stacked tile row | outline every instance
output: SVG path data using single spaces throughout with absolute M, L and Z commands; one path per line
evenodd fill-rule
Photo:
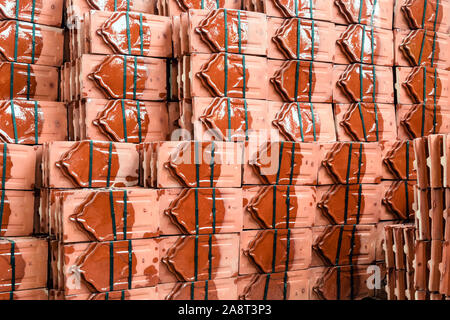
M 63 62 L 64 38 L 64 31 L 61 27 L 63 7 L 63 1 L 39 2 L 4 1 L 2 5 L 2 18 L 0 22 L 0 67 L 2 71 L 2 87 L 0 94 L 0 126 L 1 156 L 0 245 L 0 255 L 3 262 L 0 271 L 0 300 L 18 300 L 22 299 L 41 300 L 48 299 L 47 283 L 48 245 L 44 230 L 40 228 L 37 213 L 41 181 L 39 167 L 42 154 L 42 144 L 50 141 L 67 139 L 66 111 L 63 103 L 59 102 L 59 68 Z

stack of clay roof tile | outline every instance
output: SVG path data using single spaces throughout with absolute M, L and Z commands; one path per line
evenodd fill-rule
M 159 278 L 159 246 L 155 239 L 159 234 L 159 215 L 156 190 L 139 188 L 139 143 L 168 139 L 170 128 L 167 81 L 168 58 L 172 57 L 171 26 L 169 17 L 154 16 L 154 3 L 150 1 L 104 1 L 75 0 L 66 2 L 68 35 L 66 62 L 62 70 L 61 84 L 62 96 L 68 107 L 69 138 L 77 142 L 57 142 L 44 144 L 42 169 L 44 191 L 41 200 L 41 214 L 49 223 L 51 262 L 50 269 L 52 299 L 157 299 L 157 286 Z
M 416 162 L 418 177 L 415 193 L 416 199 L 416 237 L 421 246 L 420 256 L 416 256 L 416 260 L 420 259 L 426 267 L 415 277 L 423 281 L 416 284 L 424 298 L 438 299 L 449 296 L 449 249 L 448 245 L 449 237 L 449 232 L 447 212 L 449 195 L 448 190 L 449 185 L 448 178 L 448 161 L 447 157 L 450 150 L 448 135 L 430 135 L 430 136 L 414 140 L 414 147 L 416 155 Z
M 421 249 L 420 242 L 415 241 L 415 228 L 414 224 L 399 224 L 395 225 L 389 225 L 385 226 L 384 243 L 384 247 L 386 259 L 386 286 L 387 298 L 390 300 L 415 300 L 421 296 L 420 292 L 416 293 L 417 284 L 426 280 L 425 278 L 419 279 L 415 278 L 415 275 L 420 274 L 420 268 L 426 268 L 426 261 L 424 264 L 416 255 Z
M 40 144 L 51 141 L 67 139 L 66 111 L 63 103 L 59 102 L 59 68 L 63 61 L 64 32 L 61 28 L 63 7 L 63 1 L 24 1 L 8 0 L 1 3 L 0 35 L 0 65 L 2 81 L 0 92 L 0 161 L 1 165 L 0 236 L 0 300 L 48 300 L 47 285 L 48 255 L 48 245 L 37 218 L 37 207 L 41 181 L 38 169 L 42 153 Z

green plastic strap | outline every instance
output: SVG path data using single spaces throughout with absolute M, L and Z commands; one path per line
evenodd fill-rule
M 128 52 L 130 56 L 132 53 L 131 43 L 130 26 L 129 16 L 129 12 L 127 10 L 126 15 L 126 24 L 127 34 L 128 48 Z
M 276 198 L 277 186 L 275 185 L 273 185 L 273 195 L 272 218 L 272 228 L 275 229 L 276 229 L 276 219 L 277 203 Z
M 114 244 L 111 240 L 109 243 L 110 259 L 110 291 L 113 291 L 114 289 Z
M 17 19 L 16 23 L 15 36 L 14 54 L 14 62 L 17 62 L 18 54 L 18 45 L 19 31 L 20 25 L 19 27 L 19 22 Z
M 297 59 L 300 59 L 300 50 L 301 28 L 301 18 L 297 18 L 297 52 L 296 50 Z M 297 1 L 294 1 L 296 5 L 297 5 Z
M 423 16 L 422 17 L 422 29 L 424 29 L 425 22 L 426 12 L 427 4 L 427 0 L 424 0 Z
M 303 125 L 302 120 L 301 110 L 299 102 L 297 102 L 297 108 L 299 124 L 301 136 L 302 142 L 306 141 L 304 139 Z
M 33 23 L 33 37 L 31 53 L 31 63 L 34 64 L 36 59 L 36 25 L 37 24 Z
M 15 16 L 15 19 L 18 20 L 19 18 L 19 8 L 20 0 L 16 0 Z
M 340 300 L 341 292 L 340 294 L 341 288 L 341 280 L 340 282 L 341 274 L 341 268 L 342 267 L 338 266 L 335 268 L 337 269 L 336 286 L 337 296 L 337 300 Z
M 10 256 L 11 274 L 11 291 L 15 291 L 15 286 L 16 286 L 15 282 L 16 278 L 15 280 L 16 274 L 15 276 L 16 271 L 15 252 L 15 243 L 13 240 L 9 240 L 9 239 L 7 240 L 11 243 Z
M 313 1 L 311 0 L 309 0 L 310 14 L 310 19 L 313 19 Z
M 433 114 L 433 131 L 434 135 L 436 133 L 437 119 L 437 109 L 436 111 L 437 105 L 437 70 L 435 67 L 434 72 L 434 95 Z
M 116 219 L 114 205 L 114 201 L 113 192 L 111 189 L 109 192 L 110 208 L 111 220 L 113 235 L 114 242 L 115 241 L 117 240 Z
M 418 65 L 420 65 L 421 64 L 423 52 L 425 40 L 426 40 L 427 30 L 423 30 L 424 32 L 423 38 L 421 43 L 421 47 L 419 56 Z
M 197 281 L 198 279 L 198 245 L 199 237 L 197 233 L 195 236 L 194 257 L 194 281 Z
M 358 18 L 358 22 L 360 25 L 361 21 L 362 12 L 363 4 L 363 0 L 360 0 L 360 4 Z
M 195 287 L 195 283 L 193 282 L 191 282 L 190 289 L 190 300 L 194 300 Z
M 279 164 L 277 172 L 276 180 L 276 184 L 279 184 L 279 179 L 281 167 L 282 161 L 282 157 L 284 145 L 284 143 L 282 140 L 280 143 L 279 160 Z
M 143 15 L 144 14 L 140 13 L 140 44 L 140 49 L 142 57 L 144 54 L 144 49 L 143 44 L 144 46 L 143 31 Z
M 286 228 L 290 229 L 289 228 L 290 224 L 290 206 L 291 208 L 290 199 L 290 191 L 291 185 L 289 185 L 287 186 L 286 201 Z
M 194 144 L 194 161 L 196 168 L 196 181 L 197 187 L 200 187 L 200 167 L 199 158 L 198 141 L 195 141 Z
M 239 54 L 242 54 L 242 44 L 241 27 L 241 14 L 239 9 L 238 11 L 238 36 Z M 245 72 L 245 67 L 244 70 Z
M 199 233 L 199 192 L 198 194 L 199 190 L 197 187 L 195 190 L 194 188 L 195 200 L 195 234 L 198 235 Z
M 137 94 L 137 75 L 138 69 L 137 62 L 137 58 L 135 55 L 134 60 L 134 69 L 133 86 L 133 100 L 136 100 Z
M 288 272 L 289 270 L 289 265 L 290 251 L 291 233 L 291 229 L 288 228 L 287 233 L 287 245 L 285 269 L 285 272 Z
M 340 229 L 338 240 L 336 255 L 335 260 L 335 266 L 339 266 L 340 252 L 342 244 L 343 233 L 344 229 L 344 225 L 342 225 L 341 224 Z
M 310 108 L 312 120 L 313 130 L 313 135 L 315 143 L 317 141 L 316 130 L 316 124 L 314 110 L 313 105 L 314 104 L 310 103 Z
M 248 101 L 244 100 L 244 104 L 245 120 L 245 140 L 247 141 L 249 140 L 248 131 L 249 130 L 248 125 L 248 109 L 247 102 Z
M 106 292 L 105 295 L 105 300 L 108 301 L 109 299 L 109 292 Z
M 130 0 L 127 0 L 127 11 L 130 11 Z
M 11 108 L 11 115 L 13 124 L 14 140 L 16 144 L 18 143 L 17 126 L 16 122 L 15 109 L 14 100 L 11 100 L 11 104 L 10 102 Z
M 224 55 L 224 71 L 225 75 L 224 84 L 224 95 L 227 96 L 228 94 L 228 55 L 226 52 Z
M 117 11 L 117 0 L 114 0 L 114 11 Z
M 347 224 L 348 214 L 348 209 L 349 191 L 350 185 L 348 184 L 346 184 L 345 196 L 344 209 L 344 224 Z
M 35 143 L 38 144 L 38 138 L 39 126 L 38 128 L 39 122 L 38 123 L 39 118 L 38 103 L 38 101 L 35 101 L 34 104 L 34 117 L 35 135 Z
M 127 197 L 127 191 L 125 190 L 124 189 L 123 194 L 124 207 L 123 210 L 123 218 L 124 222 L 123 231 L 123 239 L 126 240 L 127 238 L 127 214 L 128 216 L 127 205 L 128 200 Z
M 313 61 L 309 62 L 309 71 L 308 94 L 308 102 L 312 103 L 312 81 L 313 69 L 312 71 L 313 65 Z
M 363 132 L 364 136 L 364 139 L 367 143 L 367 135 L 365 125 L 364 118 L 362 110 L 361 102 L 358 102 L 358 106 L 360 117 L 361 119 Z
M 6 175 L 7 157 L 7 144 L 5 143 L 3 143 L 3 157 L 2 174 L 2 180 L 1 178 L 2 184 L 1 189 L 4 191 L 6 189 L 5 185 L 6 179 Z
M 287 296 L 287 272 L 289 271 L 289 267 L 290 249 L 290 244 L 291 238 L 290 240 L 291 235 L 291 231 L 292 230 L 288 229 L 287 236 L 287 248 L 286 257 L 285 272 L 284 277 L 283 296 L 283 300 L 286 300 Z
M 245 55 L 242 55 L 243 74 L 243 97 L 245 100 L 246 96 L 246 60 Z
M 436 3 L 436 7 L 435 18 L 433 28 L 434 33 L 436 30 L 437 23 L 437 19 L 439 11 L 439 0 L 437 0 Z
M 214 186 L 214 177 L 215 159 L 215 144 L 213 140 L 211 143 L 211 155 L 210 170 L 211 174 L 210 175 L 210 187 L 213 188 Z
M 204 0 L 201 0 L 201 9 L 204 9 Z
M 209 280 L 206 280 L 205 283 L 205 295 L 204 300 L 208 300 L 208 294 Z
M 352 151 L 353 147 L 353 143 L 349 143 L 349 149 L 348 160 L 347 167 L 346 180 L 346 184 L 349 184 L 350 174 L 351 167 Z
M 374 102 L 374 112 L 375 116 L 376 132 L 376 136 L 378 142 L 379 140 L 379 126 L 378 113 L 378 109 L 377 104 L 378 103 Z
M 434 32 L 432 48 L 431 66 L 432 67 L 434 67 L 435 52 L 436 40 L 437 36 L 437 32 Z
M 295 83 L 295 88 L 294 95 L 295 101 L 298 101 L 298 93 L 299 77 L 299 72 L 300 62 L 298 59 L 296 62 L 296 66 Z
M 357 211 L 356 224 L 359 224 L 360 222 L 361 209 L 362 195 L 362 184 L 359 184 L 358 193 L 358 206 Z
M 140 101 L 137 101 L 137 119 L 138 125 L 139 143 L 143 142 L 142 141 L 142 128 L 140 106 Z
M 294 142 L 292 142 L 291 155 L 291 165 L 290 172 L 289 185 L 292 185 L 293 183 L 293 174 L 295 162 L 295 157 L 296 143 Z
M 113 145 L 112 142 L 109 142 L 108 157 L 108 162 L 107 179 L 107 184 L 106 182 L 107 187 L 110 187 L 111 174 L 112 154 L 112 149 Z
M 314 20 L 312 20 L 311 31 L 311 60 L 314 60 L 315 50 L 314 45 L 315 47 L 315 24 Z M 312 15 L 312 12 L 311 13 Z
M 208 241 L 208 279 L 211 280 L 212 276 L 212 236 L 210 233 Z
M 32 9 L 31 22 L 34 23 L 35 21 L 35 12 L 36 4 L 36 0 L 33 0 L 32 5 Z
M 276 229 L 274 229 L 273 247 L 272 266 L 272 273 L 275 273 L 276 265 L 276 260 L 277 242 L 278 230 Z
M 122 116 L 123 128 L 123 133 L 125 142 L 128 142 L 127 129 L 126 116 L 125 103 L 123 99 L 121 101 Z
M 372 93 L 373 97 L 373 101 L 375 104 L 376 100 L 376 72 L 375 65 L 372 66 L 373 70 L 373 95 Z
M 220 7 L 220 3 L 219 0 L 216 0 L 216 8 L 219 8 Z M 203 3 L 203 0 L 202 1 Z
M 30 100 L 30 96 L 31 80 L 31 65 L 29 64 L 27 64 L 27 100 Z
M 128 277 L 128 289 L 131 289 L 132 287 L 132 241 L 130 240 L 128 240 L 128 268 L 129 272 Z
M 213 232 L 211 233 L 215 234 L 216 232 L 216 189 L 212 189 L 212 198 L 213 196 L 212 203 L 212 208 L 213 220 L 212 224 Z
M 93 142 L 91 139 L 89 142 L 89 188 L 92 188 L 92 175 L 93 157 Z
M 370 31 L 371 35 L 371 64 L 375 64 L 374 61 L 374 52 L 375 48 L 374 39 L 374 28 L 372 25 L 371 29 L 371 33 Z M 372 18 L 373 20 L 373 16 L 372 14 Z
M 377 0 L 374 0 L 374 1 L 371 14 L 371 24 L 370 24 L 372 28 L 372 33 L 373 31 L 373 22 L 375 14 L 376 7 L 377 3 Z M 372 51 L 373 53 L 373 50 Z M 373 62 L 373 59 L 372 60 Z
M 121 300 L 125 300 L 125 292 L 126 291 L 122 290 L 121 295 Z
M 425 105 L 427 101 L 426 84 L 427 80 L 426 82 L 427 69 L 425 65 L 423 68 L 423 102 Z
M 267 300 L 268 291 L 269 285 L 271 274 L 267 274 L 266 277 L 265 285 L 264 290 L 263 300 Z M 295 2 L 297 2 L 296 0 Z
M 123 56 L 124 61 L 124 65 L 123 74 L 124 72 L 123 79 L 123 99 L 126 99 L 127 97 L 127 57 L 125 56 Z
M 228 125 L 228 131 L 229 129 L 227 136 L 228 134 L 228 141 L 231 141 L 231 129 L 232 131 L 231 124 L 231 116 L 232 118 L 231 111 L 231 107 L 230 98 L 227 98 L 227 107 Z
M 223 9 L 224 11 L 224 38 L 225 52 L 228 52 L 228 38 L 227 17 L 227 9 Z
M 363 150 L 362 151 L 363 147 L 363 145 L 362 143 L 358 144 L 360 145 L 359 150 L 359 158 L 358 167 L 357 182 L 359 185 L 361 176 L 362 158 Z
M 360 59 L 362 64 L 363 62 L 365 47 L 365 41 L 366 27 L 367 26 L 363 25 L 362 38 L 361 50 L 361 54 Z

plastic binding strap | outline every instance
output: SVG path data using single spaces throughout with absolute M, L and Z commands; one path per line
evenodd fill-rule
M 227 137 L 228 135 L 228 141 L 231 142 L 231 130 L 232 132 L 231 123 L 231 116 L 232 118 L 231 111 L 231 104 L 229 96 L 227 99 L 227 107 L 228 125 L 228 132 Z
M 424 0 L 423 14 L 422 19 L 422 29 L 426 28 L 425 27 L 425 21 L 426 13 L 427 5 L 428 1 L 426 0 Z
M 214 176 L 215 158 L 215 144 L 213 140 L 211 143 L 211 154 L 210 171 L 210 187 L 213 188 L 214 186 Z
M 284 141 L 282 141 L 280 142 L 279 159 L 279 163 L 277 172 L 276 181 L 277 186 L 279 183 L 280 172 L 281 170 L 282 158 L 284 146 Z
M 127 99 L 127 56 L 124 55 L 123 57 L 124 61 L 124 67 L 123 74 L 124 72 L 123 79 L 123 99 Z
M 439 14 L 439 0 L 437 0 L 436 3 L 436 7 L 435 18 L 433 26 L 434 35 L 433 38 L 432 52 L 431 63 L 431 67 L 434 67 L 435 49 L 436 39 L 437 35 L 436 31 L 438 12 Z
M 13 300 L 13 292 L 15 291 L 16 283 L 15 284 L 16 278 L 16 271 L 15 250 L 15 241 L 9 239 L 5 239 L 11 244 L 10 255 L 11 275 L 11 285 L 10 300 Z
M 273 185 L 273 199 L 272 222 L 272 228 L 275 229 L 276 229 L 276 217 L 277 205 L 276 197 L 277 189 L 277 185 Z
M 130 21 L 129 12 L 127 11 L 125 15 L 126 15 L 126 28 L 127 34 L 128 52 L 130 56 L 132 53 L 131 39 L 130 28 Z
M 35 140 L 35 144 L 38 144 L 38 138 L 39 126 L 38 128 L 39 120 L 38 102 L 39 101 L 34 101 L 34 122 Z
M 117 241 L 117 237 L 116 222 L 116 218 L 114 206 L 114 200 L 113 191 L 109 189 L 110 210 L 111 218 L 112 229 L 113 233 L 113 237 L 114 241 Z
M 287 274 L 289 270 L 289 266 L 290 250 L 290 243 L 291 231 L 288 227 L 287 232 L 287 241 L 286 258 L 285 269 L 284 278 L 283 283 L 284 281 L 283 292 L 283 300 L 286 300 L 287 296 Z
M 304 136 L 303 128 L 302 117 L 301 110 L 299 102 L 295 103 L 297 104 L 297 108 L 298 118 L 300 130 L 302 142 L 304 142 L 305 141 Z
M 358 102 L 358 107 L 361 120 L 362 124 L 363 133 L 364 135 L 364 140 L 367 142 L 368 141 L 367 136 L 365 125 L 364 117 L 363 115 L 361 102 Z
M 11 100 L 10 107 L 11 105 L 11 115 L 13 124 L 14 140 L 17 145 L 18 142 L 17 126 L 16 122 L 15 109 L 14 100 Z
M 127 142 L 128 142 L 127 128 L 126 117 L 125 102 L 122 98 L 121 102 L 122 118 L 123 125 L 123 129 L 124 141 Z
M 137 58 L 135 55 L 134 60 L 134 69 L 133 86 L 133 100 L 136 100 L 137 98 L 137 73 L 138 71 Z
M 405 184 L 405 193 L 406 207 L 408 211 L 409 209 L 409 198 L 408 183 L 410 166 L 409 161 L 410 143 L 410 142 L 408 139 L 406 142 L 406 168 L 404 184 Z M 409 215 L 409 212 L 406 213 Z
M 290 170 L 289 185 L 292 185 L 293 183 L 293 176 L 295 163 L 295 159 L 296 143 L 294 142 L 292 142 L 291 155 L 291 163 Z
M 140 24 L 140 51 L 142 56 L 144 55 L 144 51 L 143 44 L 144 46 L 143 33 L 143 14 L 141 13 L 139 14 Z
M 128 273 L 129 271 L 128 278 L 128 289 L 131 289 L 132 287 L 132 241 L 130 240 L 128 240 Z

